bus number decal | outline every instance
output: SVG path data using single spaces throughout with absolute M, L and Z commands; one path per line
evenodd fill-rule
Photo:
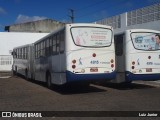
M 91 62 L 89 63 L 94 64 L 99 64 L 99 61 L 97 60 L 91 60 Z

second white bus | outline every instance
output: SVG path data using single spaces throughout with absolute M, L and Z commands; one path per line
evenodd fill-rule
M 151 30 L 147 29 L 129 29 L 131 30 L 127 30 L 122 33 L 116 34 L 114 38 L 115 39 L 115 43 L 116 63 L 116 71 L 117 73 L 116 80 L 113 81 L 119 83 L 123 82 L 127 82 L 129 83 L 135 80 L 160 80 L 160 31 Z

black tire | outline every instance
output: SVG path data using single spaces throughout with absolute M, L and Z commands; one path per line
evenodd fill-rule
M 48 73 L 46 79 L 46 83 L 48 88 L 51 89 L 52 88 L 51 77 L 50 73 Z
M 18 75 L 17 70 L 17 65 L 15 68 L 14 75 L 18 76 L 16 75 Z
M 17 71 L 13 70 L 12 71 L 13 76 L 16 76 L 16 72 Z
M 25 73 L 25 79 L 28 80 L 29 80 L 28 74 L 28 70 L 26 68 Z

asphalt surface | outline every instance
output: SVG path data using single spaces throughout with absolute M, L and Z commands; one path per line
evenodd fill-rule
M 100 85 L 98 84 L 92 84 L 88 87 L 78 86 L 72 86 L 62 87 L 56 86 L 51 90 L 47 88 L 44 83 L 28 81 L 20 77 L 15 76 L 8 78 L 0 78 L 0 111 L 160 111 L 160 87 L 158 83 L 154 83 L 142 82 L 143 81 L 133 83 L 127 86 L 125 85 L 121 85 L 105 83 Z M 122 117 L 124 118 L 118 117 L 92 117 L 91 115 L 87 117 L 83 117 L 80 114 L 80 117 L 70 116 L 72 117 L 63 117 L 41 118 L 36 119 L 62 119 L 72 120 L 76 119 L 80 120 L 83 119 L 90 120 L 94 119 L 99 120 L 100 119 L 107 120 L 105 119 L 118 120 L 120 119 L 125 120 L 147 120 L 159 120 L 159 117 Z M 34 119 L 36 118 L 22 118 L 25 119 Z M 21 118 L 11 118 L 16 120 Z M 9 118 L 2 118 L 7 120 Z

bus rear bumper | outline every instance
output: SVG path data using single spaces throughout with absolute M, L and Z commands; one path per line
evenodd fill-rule
M 131 81 L 138 80 L 142 80 L 151 81 L 160 80 L 160 73 L 158 74 L 134 74 L 128 71 L 126 71 L 125 75 L 126 81 Z
M 110 73 L 106 73 L 92 74 L 76 74 L 69 71 L 67 71 L 66 74 L 67 82 L 86 82 L 84 81 L 89 82 L 94 82 L 99 81 L 103 80 L 101 81 L 115 79 L 116 75 L 116 72 L 114 71 Z

